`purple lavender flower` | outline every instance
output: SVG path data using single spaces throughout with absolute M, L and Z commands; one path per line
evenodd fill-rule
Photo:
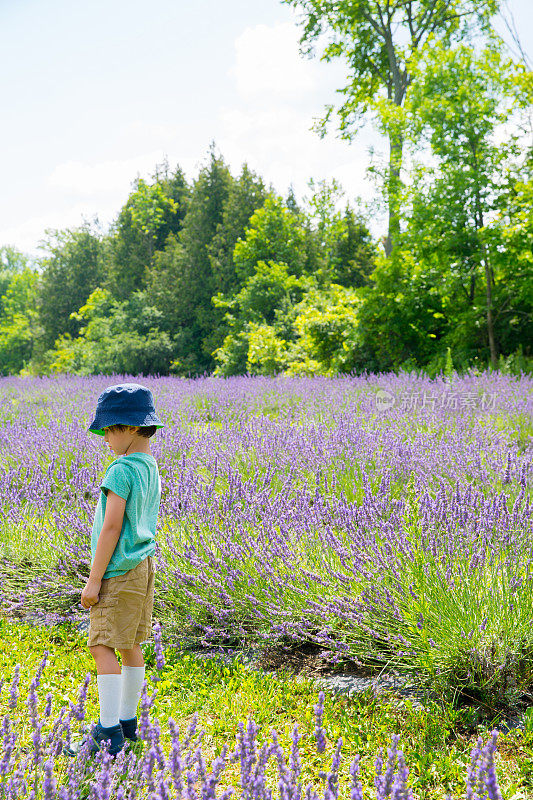
M 183 788 L 182 780 L 183 764 L 181 754 L 181 745 L 178 727 L 173 719 L 169 718 L 168 723 L 172 739 L 172 744 L 168 759 L 168 764 L 170 772 L 172 776 L 172 780 L 175 791 L 178 797 L 182 796 Z
M 359 779 L 359 756 L 356 755 L 354 758 L 350 767 L 350 773 L 352 780 L 350 790 L 350 800 L 364 800 L 363 795 L 363 791 L 361 783 Z
M 49 717 L 51 713 L 52 707 L 52 695 L 49 691 L 46 696 L 46 703 L 44 711 L 44 715 L 45 717 Z
M 507 484 L 510 483 L 511 467 L 511 455 L 510 451 L 507 455 L 507 462 L 506 469 L 503 481 L 503 484 Z
M 483 749 L 481 755 L 481 761 L 478 768 L 477 782 L 479 795 L 482 797 L 484 791 L 488 800 L 502 800 L 502 797 L 497 780 L 494 762 L 494 754 L 496 750 L 498 734 L 497 731 L 493 731 L 491 738 L 487 744 Z
M 53 776 L 53 770 L 54 762 L 52 758 L 49 758 L 44 764 L 44 770 L 43 793 L 43 800 L 55 800 L 56 796 L 55 794 L 56 786 L 56 782 Z
M 388 755 L 386 764 L 383 763 L 383 751 L 380 750 L 376 759 L 375 764 L 376 775 L 374 781 L 376 792 L 376 800 L 387 800 L 389 797 L 396 778 L 396 764 L 398 757 L 398 749 L 399 735 L 392 735 L 392 746 L 388 750 Z M 385 771 L 382 770 L 385 765 Z
M 190 722 L 186 737 L 183 744 L 183 750 L 187 750 L 190 746 L 196 735 L 198 722 L 198 714 L 195 712 Z
M 10 709 L 13 710 L 16 708 L 19 695 L 18 689 L 20 678 L 20 665 L 17 664 L 14 669 L 14 673 L 12 681 L 10 688 L 9 696 L 9 700 L 8 704 Z
M 211 641 L 224 637 L 272 644 L 279 636 L 295 644 L 314 643 L 324 649 L 331 664 L 342 657 L 362 661 L 391 648 L 398 665 L 405 666 L 419 656 L 424 640 L 412 635 L 411 621 L 439 638 L 438 650 L 447 651 L 445 619 L 431 631 L 429 621 L 438 620 L 439 609 L 424 610 L 424 622 L 413 609 L 420 585 L 408 568 L 416 545 L 430 562 L 440 567 L 445 592 L 503 564 L 509 575 L 503 598 L 493 598 L 489 621 L 501 602 L 516 615 L 533 573 L 529 539 L 533 509 L 528 492 L 531 454 L 517 450 L 489 414 L 472 428 L 476 414 L 491 408 L 531 416 L 531 378 L 524 375 L 516 381 L 501 375 L 455 375 L 454 388 L 471 404 L 461 409 L 450 404 L 450 387 L 441 380 L 399 374 L 379 377 L 397 397 L 414 399 L 417 391 L 430 399 L 434 412 L 419 425 L 418 413 L 404 403 L 390 410 L 387 425 L 368 428 L 360 423 L 372 408 L 367 401 L 377 379 L 373 375 L 301 378 L 236 377 L 183 380 L 171 377 L 146 378 L 174 423 L 152 443 L 160 467 L 163 491 L 155 557 L 165 597 L 171 598 L 176 634 Z M 3 436 L 12 454 L 0 471 L 0 505 L 9 524 L 23 525 L 29 508 L 35 509 L 36 543 L 51 519 L 60 541 L 50 543 L 56 562 L 13 594 L 8 581 L 0 584 L 0 604 L 7 610 L 35 610 L 36 619 L 44 625 L 80 620 L 78 582 L 90 564 L 89 527 L 106 458 L 98 442 L 86 436 L 80 416 L 90 416 L 92 399 L 109 382 L 104 376 L 0 379 L 17 406 L 16 418 L 4 420 Z M 405 481 L 412 491 L 418 520 L 416 542 L 404 521 L 411 510 L 407 497 L 397 497 L 398 482 Z M 175 520 L 195 528 L 194 541 L 183 542 L 173 533 Z M 507 553 L 521 554 L 530 574 L 524 581 Z M 501 478 L 519 493 L 510 511 L 511 497 L 497 485 Z M 310 544 L 319 557 L 312 570 L 303 556 Z M 36 410 L 57 420 L 55 428 L 42 426 Z M 485 620 L 464 634 L 473 640 L 486 629 Z M 64 458 L 65 433 L 77 456 Z M 156 635 L 157 671 L 165 658 Z M 242 452 L 250 454 L 250 473 L 244 474 Z M 358 481 L 352 483 L 349 470 L 360 461 Z M 202 436 L 192 434 L 189 423 L 202 425 Z M 40 675 L 30 702 L 34 712 Z M 39 448 L 27 446 L 37 434 Z M 288 567 L 280 572 L 274 566 L 282 561 Z M 204 426 L 206 418 L 221 424 Z
M 162 643 L 162 635 L 160 621 L 156 621 L 153 626 L 154 642 L 154 646 L 156 657 L 156 666 L 159 671 L 163 670 L 165 664 L 165 660 L 164 651 Z
M 227 747 L 225 744 L 219 757 L 215 758 L 212 767 L 212 771 L 204 780 L 204 789 L 202 795 L 202 800 L 215 800 L 216 796 L 216 789 L 219 778 L 226 766 Z
M 325 752 L 326 742 L 325 732 L 322 726 L 323 720 L 325 696 L 323 691 L 320 691 L 318 697 L 318 704 L 314 705 L 315 721 L 315 736 L 317 744 L 317 749 L 319 753 Z
M 298 732 L 298 727 L 295 723 L 293 730 L 290 757 L 289 763 L 290 769 L 290 789 L 289 789 L 292 800 L 300 800 L 302 787 L 299 781 L 301 773 L 301 762 L 299 748 L 299 742 L 301 738 Z
M 73 717 L 79 721 L 83 721 L 85 718 L 86 708 L 85 710 L 88 688 L 91 677 L 90 673 L 87 673 L 79 693 L 78 701 L 75 705 L 69 700 L 70 712 Z
M 239 724 L 238 749 L 229 757 L 226 746 L 210 767 L 205 761 L 201 740 L 204 732 L 197 730 L 197 718 L 193 719 L 182 747 L 176 722 L 168 720 L 173 745 L 167 760 L 160 745 L 161 731 L 157 718 L 151 725 L 147 717 L 156 695 L 148 696 L 144 681 L 142 705 L 149 744 L 139 758 L 133 751 L 123 751 L 114 758 L 107 752 L 108 746 L 94 756 L 95 769 L 90 800 L 136 800 L 147 795 L 155 800 L 169 800 L 174 796 L 187 800 L 215 800 L 216 790 L 227 764 L 241 759 L 241 797 L 246 800 L 272 800 L 272 792 L 266 789 L 265 772 L 269 760 L 273 755 L 277 761 L 279 776 L 279 800 L 320 800 L 317 794 L 309 785 L 303 792 L 299 780 L 301 773 L 298 726 L 294 725 L 288 765 L 275 731 L 271 732 L 272 744 L 263 745 L 257 757 L 257 727 L 252 718 L 248 718 L 247 725 Z M 4 716 L 0 732 L 0 783 L 5 787 L 7 800 L 21 796 L 45 800 L 76 800 L 89 758 L 89 743 L 88 739 L 74 760 L 69 761 L 63 785 L 58 788 L 54 776 L 55 761 L 69 737 L 74 707 L 63 707 L 49 732 L 45 732 L 46 719 L 37 720 L 32 732 L 33 751 L 25 754 L 15 750 L 19 720 Z M 481 737 L 473 750 L 467 778 L 467 800 L 502 800 L 497 778 L 494 760 L 497 744 L 497 733 L 493 732 L 492 736 L 484 746 Z M 409 773 L 402 751 L 398 748 L 399 737 L 393 735 L 385 766 L 381 750 L 376 759 L 376 800 L 414 800 L 408 784 Z M 342 739 L 338 739 L 329 772 L 320 774 L 325 781 L 324 800 L 338 800 Z M 362 789 L 359 777 L 359 760 L 356 756 L 350 767 L 350 800 L 363 800 Z M 318 726 L 322 727 L 325 694 L 321 691 L 317 708 Z M 27 701 L 33 709 L 36 680 L 31 682 Z M 234 790 L 229 786 L 221 796 L 228 799 Z M 87 689 L 87 678 L 79 693 L 82 698 Z M 125 780 L 123 786 L 117 787 L 118 778 Z M 187 778 L 184 793 L 182 775 Z
M 342 743 L 342 738 L 339 738 L 332 760 L 331 768 L 326 777 L 326 786 L 324 796 L 324 800 L 337 800 L 338 794 L 338 779 L 341 755 Z
M 398 767 L 393 786 L 391 797 L 395 800 L 412 800 L 412 792 L 407 784 L 409 775 L 409 771 L 406 766 L 404 756 L 402 751 L 398 750 L 397 755 L 398 763 Z
M 157 690 L 154 691 L 152 695 L 148 695 L 147 690 L 147 682 L 145 678 L 142 687 L 140 701 L 140 717 L 138 731 L 139 739 L 144 740 L 149 739 L 153 725 L 150 722 L 149 715 L 157 694 Z

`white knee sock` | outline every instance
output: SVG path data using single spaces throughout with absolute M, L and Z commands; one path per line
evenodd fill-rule
M 122 679 L 120 674 L 103 674 L 97 676 L 98 692 L 100 708 L 100 722 L 103 727 L 110 727 L 119 724 L 119 714 L 121 683 Z
M 145 666 L 139 667 L 126 666 L 122 665 L 122 688 L 120 702 L 120 709 L 119 716 L 121 720 L 128 720 L 134 718 L 137 713 L 137 708 L 142 690 L 142 686 L 145 676 Z

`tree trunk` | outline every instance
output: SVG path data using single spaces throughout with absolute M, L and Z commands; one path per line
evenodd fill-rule
M 480 241 L 479 234 L 479 229 L 484 226 L 484 222 L 479 193 L 476 188 L 476 196 L 477 218 L 476 222 L 477 230 L 476 232 L 482 257 L 485 272 L 486 284 L 486 297 L 487 309 L 486 313 L 487 325 L 487 331 L 489 342 L 490 356 L 492 367 L 496 370 L 498 357 L 494 333 L 494 328 L 492 312 L 492 290 L 493 278 L 487 251 L 484 243 Z
M 389 137 L 390 152 L 389 159 L 389 173 L 387 190 L 388 210 L 388 233 L 384 240 L 385 254 L 389 258 L 398 240 L 400 229 L 400 176 L 403 153 L 403 137 L 400 133 L 394 132 L 390 132 Z
M 487 328 L 489 343 L 491 363 L 495 370 L 497 366 L 497 350 L 495 341 L 492 311 L 492 290 L 491 271 L 489 261 L 484 246 L 483 249 L 483 258 L 485 270 L 486 282 L 487 316 Z
M 474 268 L 472 268 L 471 272 L 470 285 L 469 300 L 469 304 L 472 305 L 474 301 L 475 293 L 475 281 L 476 277 Z

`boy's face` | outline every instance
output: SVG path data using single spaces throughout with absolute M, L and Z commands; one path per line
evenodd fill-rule
M 104 439 L 108 447 L 118 456 L 123 455 L 126 451 L 131 443 L 133 438 L 136 438 L 139 429 L 138 426 L 126 426 L 124 430 L 104 428 Z

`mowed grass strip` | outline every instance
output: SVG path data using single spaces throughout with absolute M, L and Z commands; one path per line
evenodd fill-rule
M 356 754 L 361 756 L 361 776 L 366 798 L 373 797 L 374 762 L 379 748 L 388 748 L 393 733 L 399 734 L 409 770 L 414 794 L 420 800 L 443 800 L 447 791 L 455 798 L 464 797 L 465 777 L 471 750 L 479 733 L 486 739 L 490 728 L 472 730 L 472 711 L 433 702 L 421 709 L 392 695 L 375 696 L 370 691 L 353 697 L 326 695 L 324 722 L 327 739 L 326 752 L 317 754 L 314 736 L 314 707 L 320 687 L 310 679 L 292 676 L 288 672 L 272 675 L 253 671 L 237 661 L 227 666 L 215 659 L 201 659 L 170 648 L 166 654 L 166 664 L 156 683 L 150 680 L 149 693 L 157 686 L 158 690 L 152 713 L 160 721 L 165 751 L 170 741 L 167 720 L 172 717 L 184 733 L 196 713 L 199 727 L 205 731 L 202 747 L 206 759 L 217 756 L 225 743 L 233 749 L 240 722 L 245 723 L 250 715 L 259 727 L 259 745 L 268 740 L 272 728 L 277 731 L 280 743 L 288 757 L 294 724 L 298 724 L 304 783 L 312 783 L 318 791 L 324 786 L 318 773 L 329 771 L 332 753 L 340 736 L 343 741 L 339 797 L 349 797 L 349 765 Z M 5 619 L 0 619 L 0 673 L 4 683 L 0 696 L 0 716 L 7 714 L 17 723 L 20 747 L 31 746 L 31 731 L 25 701 L 31 680 L 46 650 L 51 654 L 38 691 L 40 714 L 43 710 L 47 692 L 52 694 L 51 724 L 62 706 L 77 700 L 79 687 L 88 672 L 92 674 L 87 701 L 87 720 L 98 719 L 98 702 L 94 664 L 86 646 L 86 637 L 69 625 L 41 628 Z M 506 800 L 519 800 L 530 797 L 533 786 L 533 725 L 528 723 L 526 731 L 500 736 L 497 759 L 498 775 Z M 15 712 L 8 708 L 9 687 L 16 663 L 20 665 L 20 698 Z M 143 644 L 148 676 L 156 674 L 153 646 Z M 239 768 L 234 764 L 223 776 L 228 785 L 239 786 Z M 60 782 L 63 768 L 59 758 L 55 769 Z M 275 791 L 275 769 L 271 775 Z

